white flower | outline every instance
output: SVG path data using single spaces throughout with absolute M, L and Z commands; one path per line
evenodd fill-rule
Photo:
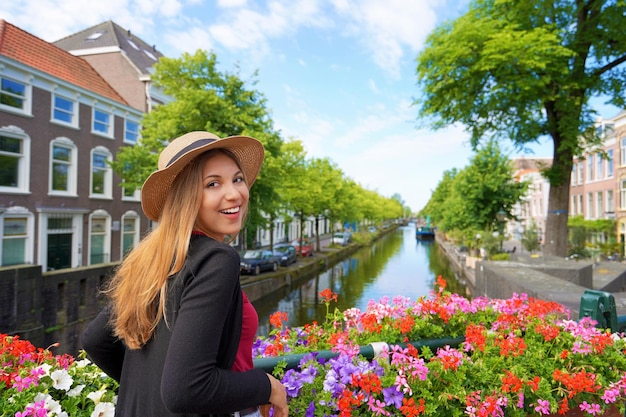
M 59 402 L 57 401 L 48 394 L 41 393 L 37 393 L 34 398 L 34 403 L 41 402 L 39 401 L 44 401 L 45 407 L 48 411 L 49 415 L 56 415 L 60 416 L 63 411 Z
M 44 371 L 44 375 L 47 376 L 50 374 L 50 370 L 52 367 L 52 366 L 46 363 L 43 363 L 43 364 L 36 368 L 34 368 L 38 370 L 40 369 Z
M 67 395 L 70 397 L 75 397 L 79 395 L 85 387 L 84 383 L 75 387 L 68 391 Z
M 70 389 L 73 382 L 72 378 L 66 370 L 62 369 L 53 371 L 50 376 L 53 381 L 53 387 L 56 389 L 67 391 Z
M 115 407 L 112 403 L 108 402 L 102 402 L 98 404 L 97 404 L 93 412 L 92 412 L 90 417 L 114 417 L 115 411 Z
M 88 398 L 92 400 L 95 404 L 99 404 L 100 401 L 102 397 L 106 392 L 106 390 L 98 390 L 100 391 L 95 391 L 88 394 L 87 397 Z
M 78 368 L 83 368 L 91 364 L 91 363 L 92 362 L 85 358 L 86 359 L 84 359 L 77 361 L 74 362 L 74 366 Z

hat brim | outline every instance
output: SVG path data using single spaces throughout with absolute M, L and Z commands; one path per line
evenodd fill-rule
M 147 217 L 154 221 L 159 221 L 167 196 L 176 177 L 194 158 L 209 150 L 216 149 L 226 149 L 234 154 L 249 188 L 254 183 L 260 171 L 264 157 L 264 149 L 262 143 L 254 138 L 246 136 L 233 136 L 221 138 L 207 132 L 191 132 L 172 141 L 168 147 L 173 146 L 176 142 L 182 140 L 189 144 L 182 148 L 166 166 L 152 173 L 143 184 L 141 191 L 141 198 L 142 208 Z

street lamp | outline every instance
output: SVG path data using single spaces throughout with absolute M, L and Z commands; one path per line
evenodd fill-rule
M 504 251 L 503 250 L 503 246 L 504 234 L 503 235 L 504 224 L 507 218 L 507 213 L 501 208 L 496 214 L 496 219 L 498 223 L 499 234 L 500 236 L 500 252 Z

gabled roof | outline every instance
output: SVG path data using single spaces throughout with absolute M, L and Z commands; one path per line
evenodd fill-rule
M 88 62 L 65 51 L 9 23 L 3 19 L 0 19 L 0 54 L 26 65 L 112 100 L 129 105 L 99 74 Z
M 126 30 L 112 21 L 109 20 L 54 42 L 55 45 L 75 55 L 88 55 L 116 51 L 123 51 L 131 62 L 138 68 L 142 75 L 149 75 L 153 72 L 151 69 L 154 65 L 163 55 L 155 47 L 148 44 L 138 37 L 132 34 L 130 30 Z

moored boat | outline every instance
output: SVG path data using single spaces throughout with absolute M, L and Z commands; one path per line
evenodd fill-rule
M 434 228 L 430 226 L 416 226 L 416 239 L 423 240 L 430 240 L 434 239 L 435 235 Z

